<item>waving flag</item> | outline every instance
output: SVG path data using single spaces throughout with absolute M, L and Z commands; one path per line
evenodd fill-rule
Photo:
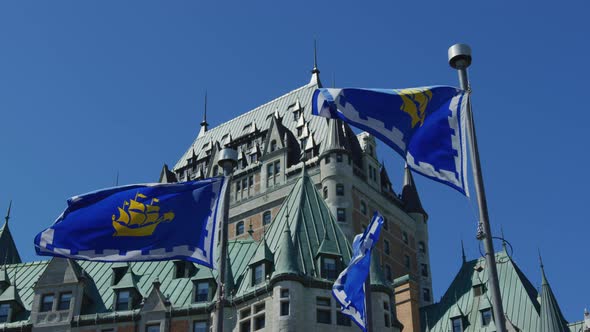
M 38 234 L 34 241 L 37 254 L 87 260 L 111 262 L 118 261 L 140 261 L 182 259 L 188 260 L 210 267 L 214 267 L 214 253 L 218 225 L 222 216 L 223 202 L 226 185 L 224 178 L 220 177 L 198 181 L 170 184 L 152 184 L 132 185 L 102 190 L 71 198 L 67 201 L 68 206 L 51 227 Z
M 341 312 L 349 316 L 363 331 L 367 332 L 367 324 L 365 296 L 365 281 L 369 275 L 371 251 L 378 239 L 383 223 L 383 217 L 376 211 L 369 225 L 363 234 L 359 234 L 355 236 L 352 247 L 353 253 L 351 260 L 347 268 L 343 270 L 335 282 L 332 291 L 334 297 L 340 304 L 342 308 Z
M 468 196 L 466 176 L 466 114 L 468 99 L 468 92 L 452 87 L 438 86 L 406 89 L 354 89 L 350 88 L 340 89 L 318 89 L 314 92 L 312 105 L 313 114 L 330 118 L 338 118 L 372 134 L 397 151 L 414 171 L 448 185 Z

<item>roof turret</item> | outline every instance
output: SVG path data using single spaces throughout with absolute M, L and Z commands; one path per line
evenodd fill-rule
M 13 238 L 9 229 L 9 222 L 11 210 L 12 200 L 10 202 L 5 219 L 5 222 L 2 228 L 0 228 L 0 253 L 4 254 L 0 258 L 0 265 L 11 264 L 16 264 L 21 263 L 21 260 Z
M 545 332 L 568 331 L 567 322 L 564 318 L 550 286 L 546 278 L 543 264 L 540 254 L 539 256 L 542 280 L 541 293 L 540 327 L 540 332 Z
M 417 191 L 411 171 L 406 163 L 405 172 L 402 193 L 401 198 L 405 205 L 405 211 L 409 213 L 418 213 L 422 214 L 427 218 L 429 217 L 423 208 Z
M 273 277 L 286 274 L 295 275 L 301 274 L 297 260 L 298 254 L 293 241 L 289 224 L 288 223 L 288 213 L 286 216 L 287 224 L 280 240 L 278 249 L 276 262 Z

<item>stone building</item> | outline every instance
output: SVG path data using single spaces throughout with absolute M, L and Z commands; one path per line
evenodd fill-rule
M 228 229 L 229 238 L 227 262 L 224 331 L 358 331 L 357 327 L 340 313 L 331 294 L 332 283 L 350 259 L 350 242 L 368 223 L 375 209 L 387 218 L 371 264 L 371 322 L 377 331 L 400 331 L 402 324 L 412 331 L 420 331 L 419 307 L 432 304 L 427 221 L 428 216 L 422 207 L 411 173 L 406 168 L 403 185 L 396 194 L 385 168 L 378 160 L 375 138 L 365 133 L 356 134 L 344 122 L 311 116 L 311 95 L 321 85 L 318 68 L 314 66 L 310 83 L 211 129 L 205 115 L 198 136 L 171 170 L 165 165 L 160 174 L 160 182 L 186 181 L 219 175 L 221 171 L 216 158 L 223 146 L 237 149 L 239 157 L 231 185 L 230 215 Z M 10 232 L 7 219 L 0 235 L 0 331 L 207 331 L 213 329 L 217 271 L 183 261 L 149 262 L 115 264 L 57 259 L 22 263 Z

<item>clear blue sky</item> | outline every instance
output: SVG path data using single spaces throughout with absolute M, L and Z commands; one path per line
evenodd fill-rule
M 209 122 L 214 126 L 309 82 L 314 38 L 319 42 L 319 66 L 324 84 L 331 86 L 334 76 L 337 86 L 400 88 L 438 84 L 457 85 L 457 73 L 447 65 L 447 48 L 458 41 L 472 45 L 474 61 L 470 71 L 475 116 L 493 230 L 497 236 L 501 226 L 514 249 L 514 258 L 535 285 L 541 284 L 537 252 L 540 248 L 549 280 L 568 321 L 581 320 L 584 307 L 589 305 L 587 247 L 589 231 L 588 202 L 589 174 L 588 137 L 590 114 L 586 101 L 590 68 L 588 61 L 589 6 L 587 0 L 566 4 L 476 1 L 442 2 L 384 1 L 380 3 L 352 1 L 266 1 L 213 4 L 203 1 L 0 1 L 0 208 L 2 215 L 10 199 L 14 199 L 11 228 L 23 259 L 36 261 L 32 241 L 35 234 L 51 223 L 64 208 L 67 197 L 113 185 L 118 171 L 121 183 L 156 182 L 163 162 L 173 165 L 198 134 L 206 88 L 209 95 Z M 474 205 L 453 190 L 416 175 L 423 203 L 430 215 L 430 246 L 435 300 L 442 295 L 460 267 L 460 239 L 464 240 L 469 258 L 479 256 Z M 397 191 L 402 181 L 402 162 L 390 149 L 380 149 Z

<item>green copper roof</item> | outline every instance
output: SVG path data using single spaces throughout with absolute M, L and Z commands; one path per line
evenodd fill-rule
M 297 262 L 297 250 L 294 245 L 290 229 L 290 227 L 285 227 L 282 236 L 279 246 L 281 255 L 277 257 L 275 265 L 275 270 L 273 276 L 274 277 L 285 274 L 298 275 L 301 273 Z
M 2 228 L 0 228 L 0 265 L 9 264 L 16 264 L 21 263 L 21 260 L 19 254 L 8 226 L 8 217 Z
M 273 263 L 274 259 L 273 260 L 273 255 L 269 248 L 265 239 L 263 238 L 260 244 L 259 244 L 254 256 L 252 258 L 249 265 L 252 265 L 257 264 L 263 262 L 268 262 Z
M 552 332 L 557 331 L 559 332 L 568 331 L 567 323 L 562 314 L 556 299 L 546 278 L 544 268 L 541 262 L 541 272 L 542 278 L 541 295 L 540 332 Z
M 489 290 L 488 275 L 484 257 L 479 259 L 463 263 L 462 267 L 448 289 L 439 302 L 426 307 L 421 308 L 422 330 L 425 329 L 424 315 L 428 316 L 431 332 L 445 332 L 451 329 L 451 318 L 458 314 L 459 309 L 465 317 L 465 332 L 478 331 L 493 331 L 493 326 L 482 326 L 481 314 L 480 309 L 491 308 L 490 291 L 484 291 L 482 295 L 475 295 L 474 286 L 483 284 Z M 511 323 L 522 331 L 539 331 L 540 327 L 539 315 L 540 306 L 536 299 L 537 293 L 534 287 L 510 257 L 502 250 L 496 256 L 500 289 L 504 310 Z
M 328 232 L 324 232 L 324 236 L 315 256 L 316 257 L 323 254 L 330 255 L 334 255 L 339 256 L 340 254 L 340 248 L 339 250 L 337 241 L 333 240 L 329 237 Z

